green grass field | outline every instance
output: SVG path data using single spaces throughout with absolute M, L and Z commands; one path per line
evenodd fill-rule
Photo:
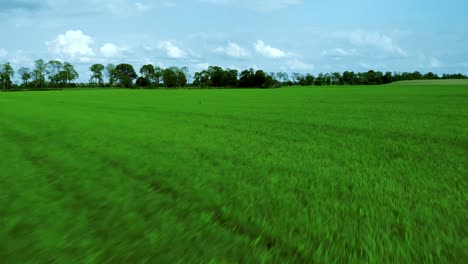
M 468 79 L 437 79 L 435 80 L 418 80 L 400 81 L 389 84 L 390 85 L 398 86 L 409 85 L 413 86 L 418 85 L 418 86 L 427 85 L 434 85 L 438 86 L 443 85 L 459 85 L 468 86 Z
M 416 86 L 393 85 L 373 87 L 322 87 L 246 90 L 115 90 L 0 93 L 0 258 L 2 263 L 184 263 L 350 263 L 361 262 L 384 263 L 463 263 L 467 259 L 468 237 L 467 163 L 468 159 L 468 86 Z

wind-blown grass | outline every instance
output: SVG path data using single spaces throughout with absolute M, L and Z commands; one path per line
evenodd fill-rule
M 6 263 L 145 263 L 261 263 L 361 262 L 394 263 L 456 263 L 466 259 L 467 229 L 468 86 L 382 86 L 378 87 L 334 87 L 261 90 L 132 91 L 128 90 L 0 93 L 0 259 Z

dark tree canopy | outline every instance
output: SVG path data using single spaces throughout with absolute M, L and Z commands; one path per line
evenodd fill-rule
M 112 72 L 112 74 L 111 74 L 115 80 L 119 83 L 121 87 L 131 88 L 134 80 L 138 77 L 132 65 L 128 64 L 118 64 Z

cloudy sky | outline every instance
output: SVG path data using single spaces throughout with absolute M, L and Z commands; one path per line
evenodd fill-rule
M 35 59 L 70 61 L 79 70 L 81 82 L 89 79 L 88 67 L 94 63 L 131 63 L 138 69 L 141 65 L 149 63 L 163 67 L 176 66 L 187 66 L 192 73 L 213 65 L 239 69 L 258 68 L 268 71 L 307 72 L 313 73 L 350 70 L 359 71 L 374 69 L 383 71 L 460 72 L 468 75 L 468 0 L 330 0 L 324 1 L 310 0 L 98 0 L 0 0 L 0 62 L 11 62 L 14 67 L 32 67 Z

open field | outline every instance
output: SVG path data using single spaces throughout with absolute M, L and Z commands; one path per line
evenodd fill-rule
M 435 80 L 418 80 L 400 81 L 389 84 L 390 85 L 398 86 L 409 85 L 413 86 L 416 85 L 429 85 L 433 86 L 448 85 L 457 85 L 468 86 L 468 79 L 437 79 Z
M 467 222 L 468 106 L 468 86 L 391 86 L 372 87 L 331 87 L 289 88 L 269 90 L 170 90 L 155 91 L 137 90 L 28 92 L 0 93 L 0 259 L 5 263 L 178 263 L 259 263 L 364 262 L 387 263 L 461 263 L 467 258 L 468 238 Z

